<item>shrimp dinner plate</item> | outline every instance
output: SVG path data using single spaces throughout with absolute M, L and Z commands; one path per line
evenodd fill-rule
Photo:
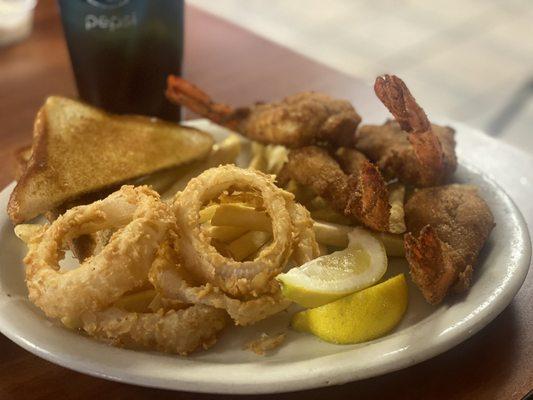
M 211 349 L 185 357 L 153 352 L 137 351 L 115 348 L 61 327 L 45 317 L 43 313 L 29 302 L 25 285 L 23 259 L 26 247 L 13 233 L 13 227 L 6 213 L 7 202 L 15 183 L 5 188 L 0 195 L 0 331 L 23 348 L 49 361 L 80 372 L 107 379 L 139 385 L 177 390 L 217 393 L 263 393 L 282 392 L 340 384 L 383 374 L 415 364 L 444 352 L 470 337 L 490 322 L 510 303 L 525 279 L 530 262 L 531 246 L 526 225 L 518 209 L 500 187 L 473 166 L 466 165 L 461 158 L 455 181 L 476 184 L 493 212 L 496 225 L 475 269 L 472 287 L 465 294 L 448 299 L 439 306 L 431 306 L 424 301 L 418 289 L 409 283 L 409 304 L 407 312 L 401 323 L 393 332 L 379 339 L 357 345 L 335 345 L 324 342 L 309 334 L 298 333 L 288 328 L 290 310 L 250 327 L 227 328 L 218 343 Z M 269 355 L 262 357 L 242 349 L 245 342 L 259 336 L 260 332 L 276 333 L 288 330 L 287 338 L 283 345 Z M 213 133 L 217 140 L 226 136 L 226 131 L 203 120 L 191 122 L 194 127 Z M 402 259 L 391 259 L 387 276 L 408 271 L 406 262 Z M 470 135 L 473 130 L 460 124 L 456 125 L 459 148 L 462 136 Z M 247 151 L 244 151 L 239 162 L 244 163 Z

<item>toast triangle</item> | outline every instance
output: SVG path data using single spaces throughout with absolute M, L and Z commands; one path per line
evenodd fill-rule
M 34 125 L 34 133 L 31 157 L 8 201 L 8 214 L 14 223 L 24 222 L 81 195 L 115 185 L 121 182 L 199 159 L 209 155 L 214 139 L 208 134 L 194 129 L 148 117 L 112 115 L 81 102 L 56 96 L 48 98 L 38 113 Z

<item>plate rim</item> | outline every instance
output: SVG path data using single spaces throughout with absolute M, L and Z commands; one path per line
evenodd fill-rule
M 382 375 L 420 363 L 446 351 L 467 340 L 497 317 L 510 303 L 520 289 L 526 278 L 531 260 L 531 241 L 527 224 L 521 212 L 512 199 L 498 183 L 469 163 L 461 161 L 461 165 L 469 171 L 477 174 L 497 192 L 501 194 L 513 211 L 519 223 L 517 234 L 525 242 L 525 248 L 516 262 L 515 272 L 505 291 L 491 307 L 477 319 L 473 318 L 464 324 L 461 331 L 449 337 L 448 336 L 429 347 L 412 348 L 408 357 L 392 358 L 388 364 L 377 364 L 357 374 L 346 366 L 303 374 L 298 377 L 291 377 L 272 387 L 272 382 L 265 381 L 260 383 L 208 382 L 200 380 L 169 380 L 164 378 L 156 379 L 152 377 L 140 376 L 128 371 L 114 371 L 118 368 L 74 359 L 68 352 L 55 354 L 10 331 L 2 313 L 0 311 L 0 332 L 22 348 L 50 362 L 75 371 L 104 379 L 148 387 L 206 393 L 243 394 L 254 394 L 277 393 L 336 385 Z M 1 197 L 12 191 L 16 182 L 11 182 L 0 193 Z M 350 354 L 354 350 L 327 355 L 319 358 Z M 0 210 L 4 218 L 6 214 L 5 210 Z

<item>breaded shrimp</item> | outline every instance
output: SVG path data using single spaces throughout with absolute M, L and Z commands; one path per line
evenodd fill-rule
M 390 206 L 388 200 L 388 191 L 385 183 L 376 167 L 367 160 L 362 165 L 360 169 L 351 175 L 345 174 L 338 163 L 325 149 L 315 146 L 310 146 L 291 150 L 284 172 L 298 183 L 312 188 L 314 192 L 322 197 L 330 203 L 334 209 L 358 222 L 378 231 L 388 231 L 389 227 Z
M 228 127 L 251 139 L 262 143 L 283 145 L 293 148 L 325 142 L 339 146 L 352 146 L 354 142 L 356 129 L 362 119 L 347 100 L 334 99 L 324 94 L 312 92 L 304 92 L 287 97 L 279 102 L 268 103 L 264 104 L 259 103 L 249 107 L 235 108 L 212 101 L 210 97 L 200 89 L 181 78 L 172 75 L 168 77 L 166 96 L 172 102 L 186 107 L 200 115 L 209 119 L 218 124 Z
M 479 195 L 475 187 L 467 185 L 454 184 L 445 186 L 417 190 L 405 205 L 406 224 L 408 232 L 403 239 L 412 279 L 420 289 L 428 302 L 432 304 L 439 304 L 450 290 L 461 292 L 470 286 L 473 269 L 480 251 L 488 238 L 494 226 L 493 216 L 487 204 Z
M 359 151 L 353 148 L 341 147 L 336 150 L 334 155 L 336 160 L 340 165 L 343 171 L 347 174 L 351 174 L 356 173 L 362 169 L 365 164 L 369 161 L 365 155 Z
M 388 121 L 382 126 L 370 125 L 361 127 L 356 138 L 356 148 L 362 152 L 377 164 L 387 178 L 398 178 L 401 182 L 418 187 L 434 186 L 446 182 L 456 169 L 457 164 L 455 149 L 454 130 L 448 127 L 442 127 L 431 124 L 422 108 L 418 105 L 403 81 L 394 75 L 384 75 L 376 79 L 374 89 L 377 96 L 393 115 L 397 122 Z

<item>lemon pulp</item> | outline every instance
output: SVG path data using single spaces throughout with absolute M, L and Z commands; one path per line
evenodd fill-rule
M 282 285 L 282 292 L 285 297 L 305 307 L 316 307 L 333 301 L 354 292 L 365 288 L 379 281 L 386 271 L 387 267 L 387 257 L 382 242 L 368 231 L 362 228 L 355 228 L 348 234 L 349 240 L 348 247 L 344 250 L 314 259 L 297 268 L 292 269 L 284 274 L 280 274 L 277 278 Z

